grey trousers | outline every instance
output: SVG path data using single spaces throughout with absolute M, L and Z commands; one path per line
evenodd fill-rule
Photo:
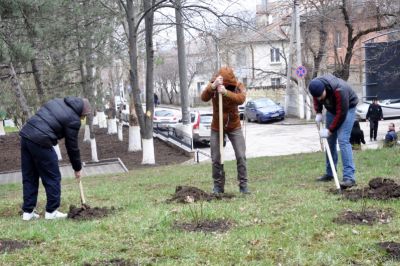
M 247 178 L 246 155 L 246 147 L 244 138 L 241 128 L 231 132 L 225 132 L 224 134 L 228 137 L 232 144 L 234 150 L 237 163 L 237 178 L 239 182 L 239 187 L 246 187 L 248 179 Z M 212 170 L 212 174 L 214 182 L 214 186 L 224 189 L 225 178 L 220 160 L 219 134 L 218 132 L 211 130 L 211 135 L 210 144 L 211 150 Z

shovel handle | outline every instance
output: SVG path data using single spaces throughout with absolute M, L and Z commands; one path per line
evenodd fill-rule
M 78 181 L 80 192 L 81 202 L 82 204 L 86 204 L 85 196 L 84 195 L 83 186 L 80 178 L 79 177 Z
M 223 103 L 222 94 L 218 93 L 219 105 L 219 135 L 220 153 L 220 164 L 223 164 L 224 162 L 224 158 L 223 139 Z

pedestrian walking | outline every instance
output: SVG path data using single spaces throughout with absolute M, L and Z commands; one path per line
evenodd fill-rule
M 383 120 L 383 114 L 382 109 L 378 102 L 378 98 L 374 98 L 368 109 L 366 116 L 366 119 L 369 121 L 370 125 L 370 141 L 374 140 L 375 141 L 377 140 L 377 136 L 379 120 Z

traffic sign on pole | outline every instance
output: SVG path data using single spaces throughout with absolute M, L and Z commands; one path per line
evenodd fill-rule
M 303 66 L 300 66 L 299 67 L 298 66 L 296 70 L 296 74 L 299 78 L 303 78 L 307 73 L 307 69 Z

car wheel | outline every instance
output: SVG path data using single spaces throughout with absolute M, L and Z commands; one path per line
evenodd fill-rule
M 262 122 L 261 118 L 259 117 L 257 117 L 257 122 L 261 124 Z
M 248 116 L 247 121 L 250 122 L 251 122 L 251 120 Z

